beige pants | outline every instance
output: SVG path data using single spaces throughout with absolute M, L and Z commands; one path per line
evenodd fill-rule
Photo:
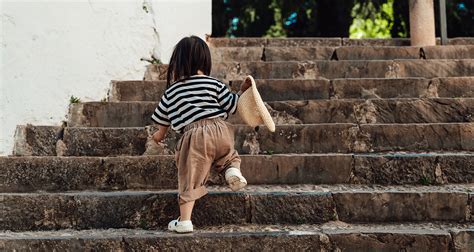
M 181 138 L 177 143 L 175 157 L 178 170 L 178 179 L 179 201 L 180 205 L 200 198 L 208 193 L 205 185 L 211 168 L 215 168 L 219 172 L 223 172 L 230 167 L 240 168 L 241 160 L 237 152 L 234 148 L 234 133 L 233 126 L 219 117 L 214 119 L 204 119 L 187 125 L 184 129 L 184 133 Z

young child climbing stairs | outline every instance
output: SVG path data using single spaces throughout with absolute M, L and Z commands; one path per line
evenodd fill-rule
M 153 134 L 154 141 L 158 143 L 164 139 L 169 126 L 174 130 L 183 134 L 177 144 L 175 151 L 175 157 L 178 170 L 178 201 L 180 208 L 180 217 L 170 222 L 168 226 L 168 230 L 184 233 L 193 231 L 191 216 L 195 201 L 208 193 L 205 186 L 209 173 L 212 168 L 224 174 L 229 187 L 234 191 L 239 190 L 246 186 L 247 182 L 240 172 L 241 159 L 234 147 L 234 135 L 233 126 L 229 123 L 224 121 L 231 114 L 235 113 L 240 94 L 250 87 L 251 83 L 244 82 L 238 94 L 233 93 L 220 81 L 209 76 L 211 71 L 211 60 L 210 51 L 206 43 L 197 36 L 184 37 L 175 47 L 170 60 L 167 75 L 167 88 L 151 118 L 159 125 L 158 131 Z

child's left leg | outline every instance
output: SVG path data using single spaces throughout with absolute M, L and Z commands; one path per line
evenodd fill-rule
M 191 220 L 191 216 L 195 201 L 191 201 L 180 205 L 180 220 L 182 221 Z

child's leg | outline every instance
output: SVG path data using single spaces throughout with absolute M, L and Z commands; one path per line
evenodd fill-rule
M 180 205 L 180 220 L 183 221 L 187 220 L 191 220 L 191 216 L 195 201 L 191 201 Z
M 195 201 L 208 193 L 205 185 L 208 178 L 213 159 L 214 159 L 215 147 L 209 140 L 206 129 L 205 131 L 198 123 L 197 127 L 184 133 L 175 154 L 176 162 L 178 170 L 178 191 L 179 195 L 178 199 L 179 203 L 181 216 L 180 220 L 190 220 Z
M 234 131 L 232 125 L 221 120 L 218 124 L 221 129 L 219 137 L 218 145 L 216 155 L 216 159 L 214 165 L 218 172 L 222 172 L 225 174 L 225 178 L 230 187 L 234 192 L 241 189 L 247 185 L 247 181 L 246 180 L 241 173 L 240 166 L 241 160 L 237 152 L 234 148 Z

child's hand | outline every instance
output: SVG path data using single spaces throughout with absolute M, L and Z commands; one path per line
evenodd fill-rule
M 162 126 L 160 124 L 158 131 L 155 132 L 152 137 L 153 139 L 157 144 L 161 142 L 165 137 L 168 127 Z
M 240 87 L 240 89 L 241 93 L 245 92 L 247 89 L 251 87 L 252 83 L 250 79 L 248 78 L 246 78 L 242 83 Z

